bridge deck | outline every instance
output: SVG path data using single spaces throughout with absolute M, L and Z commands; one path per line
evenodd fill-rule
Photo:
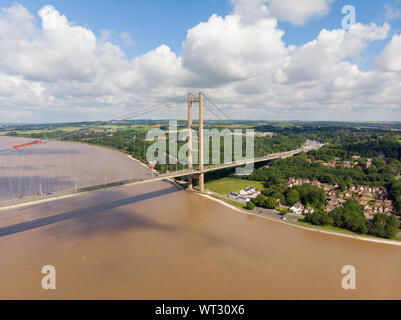
M 131 180 L 121 181 L 109 184 L 108 186 L 119 185 L 123 185 L 127 184 L 131 185 L 163 180 L 166 179 L 181 177 L 214 171 L 222 169 L 240 166 L 245 165 L 251 163 L 255 163 L 284 158 L 290 157 L 296 155 L 300 153 L 318 149 L 322 147 L 322 144 L 319 144 L 315 146 L 308 146 L 300 148 L 295 150 L 284 152 L 271 154 L 266 156 L 252 159 L 245 159 L 238 161 L 230 163 L 225 163 L 216 165 L 212 165 L 204 167 L 203 171 L 196 169 L 187 169 L 161 174 L 155 174 L 153 177 Z M 92 190 L 97 187 L 88 187 L 88 188 L 79 189 L 83 191 L 85 189 Z M 98 187 L 105 187 L 102 185 Z

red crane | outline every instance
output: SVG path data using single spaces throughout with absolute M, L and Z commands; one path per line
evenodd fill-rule
M 33 145 L 40 144 L 44 141 L 38 140 L 37 140 L 27 143 L 19 145 L 15 145 L 13 148 L 15 149 L 19 149 L 27 147 Z

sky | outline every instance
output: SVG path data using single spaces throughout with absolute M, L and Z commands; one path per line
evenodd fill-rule
M 196 1 L 168 0 L 121 0 L 117 1 L 105 0 L 26 0 L 16 1 L 0 0 L 0 123 L 31 122 L 59 122 L 112 119 L 150 105 L 171 100 L 171 108 L 149 117 L 185 116 L 174 103 L 178 100 L 185 104 L 185 93 L 204 91 L 234 119 L 269 120 L 380 121 L 401 121 L 401 0 L 200 0 Z M 346 4 L 355 8 L 355 23 L 344 27 L 342 21 L 347 14 L 341 11 Z

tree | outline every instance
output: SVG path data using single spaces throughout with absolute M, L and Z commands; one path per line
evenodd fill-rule
M 285 195 L 286 203 L 291 206 L 300 200 L 300 195 L 298 191 L 296 189 L 290 188 L 285 193 Z
M 401 181 L 399 180 L 392 182 L 389 186 L 389 194 L 391 199 L 394 203 L 394 207 L 397 215 L 401 215 Z
M 275 209 L 277 206 L 277 200 L 272 197 L 267 197 L 264 203 L 264 207 L 268 209 Z
M 338 186 L 338 189 L 342 192 L 344 192 L 346 190 L 347 186 L 345 182 L 340 182 Z
M 326 200 L 326 195 L 323 189 L 308 184 L 302 186 L 300 191 L 301 197 L 301 202 L 305 205 L 309 205 L 315 208 L 323 208 Z
M 372 222 L 372 228 L 371 233 L 380 237 L 385 237 L 386 231 L 386 215 L 382 214 L 379 213 L 374 216 L 374 218 Z
M 388 216 L 380 213 L 375 215 L 373 220 L 372 223 L 372 228 L 371 233 L 377 236 L 390 239 L 391 238 L 393 238 L 396 234 L 398 230 L 400 223 L 398 219 L 395 215 Z
M 250 201 L 246 203 L 245 208 L 245 209 L 250 210 L 256 209 L 255 208 L 255 204 L 252 202 Z
M 346 201 L 342 207 L 338 207 L 333 211 L 329 215 L 333 220 L 334 225 L 338 227 L 343 228 L 350 230 L 354 232 L 363 233 L 367 233 L 368 229 L 367 224 L 367 220 L 364 215 L 364 211 L 362 206 L 355 200 L 351 199 Z
M 316 212 L 312 213 L 306 213 L 305 216 L 304 221 L 307 222 L 311 223 L 315 225 L 331 225 L 333 224 L 333 220 L 325 211 L 321 210 L 317 210 Z
M 273 198 L 277 200 L 275 201 L 279 200 L 281 204 L 284 204 L 285 202 L 285 197 L 282 193 L 278 192 L 274 192 L 274 193 L 270 195 Z
M 400 222 L 396 215 L 393 214 L 389 217 L 388 218 L 387 223 L 385 231 L 385 237 L 391 239 L 389 238 L 393 238 L 396 235 L 398 230 L 400 226 Z
M 267 198 L 265 195 L 261 194 L 260 194 L 255 198 L 254 197 L 253 201 L 256 206 L 263 207 L 265 202 Z

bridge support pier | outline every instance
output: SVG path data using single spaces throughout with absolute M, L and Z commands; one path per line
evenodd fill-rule
M 199 169 L 201 172 L 199 176 L 199 191 L 204 194 L 204 172 L 203 174 L 204 166 L 204 147 L 203 126 L 203 94 L 201 91 L 199 94 L 199 139 L 198 137 L 199 143 L 199 153 L 198 151 L 199 157 Z
M 188 96 L 188 168 L 192 169 L 192 101 L 193 101 L 192 97 L 192 93 L 189 93 Z M 191 191 L 193 190 L 193 178 L 190 174 L 190 176 L 188 176 L 188 190 Z
M 202 193 L 204 193 L 204 173 L 201 173 L 199 176 L 199 181 L 198 179 L 199 187 L 199 191 Z
M 199 115 L 198 132 L 199 136 L 198 138 L 199 144 L 198 142 L 199 169 L 200 173 L 197 178 L 198 178 L 198 184 L 199 190 L 202 194 L 204 191 L 204 172 L 203 174 L 204 166 L 204 150 L 203 127 L 203 94 L 201 91 L 199 94 L 199 98 L 193 98 L 191 93 L 188 94 L 188 156 L 188 168 L 192 169 L 192 126 L 194 126 L 192 122 L 192 102 L 199 102 Z M 193 190 L 193 176 L 188 176 L 188 190 Z

